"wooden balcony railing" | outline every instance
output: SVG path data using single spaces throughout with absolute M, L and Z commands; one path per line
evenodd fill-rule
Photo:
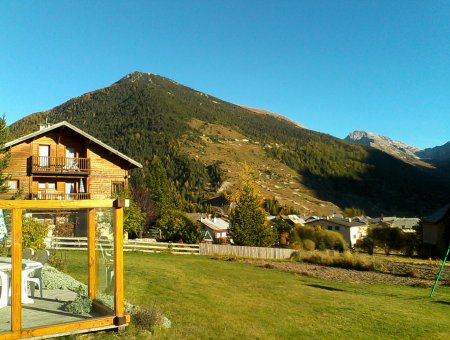
M 41 156 L 31 156 L 31 172 L 34 173 L 57 174 L 89 174 L 90 166 L 90 158 L 85 158 L 55 157 Z
M 36 200 L 83 200 L 90 199 L 90 193 L 67 193 L 51 192 L 39 191 L 36 193 L 31 193 L 31 199 Z

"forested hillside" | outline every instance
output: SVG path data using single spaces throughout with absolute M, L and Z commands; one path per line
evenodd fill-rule
M 231 175 L 221 163 L 214 161 L 214 154 L 204 157 L 202 149 L 188 153 L 185 145 L 200 146 L 209 143 L 225 144 L 222 131 L 227 130 L 245 137 L 247 143 L 263 150 L 266 158 L 284 163 L 299 175 L 295 180 L 300 182 L 318 199 L 332 202 L 342 208 L 352 206 L 364 209 L 368 213 L 423 214 L 445 202 L 450 185 L 436 176 L 404 163 L 380 151 L 349 143 L 324 134 L 305 129 L 287 120 L 271 115 L 261 114 L 191 89 L 168 79 L 156 75 L 134 72 L 111 86 L 76 97 L 48 111 L 32 114 L 11 125 L 12 134 L 17 137 L 36 130 L 38 124 L 47 120 L 54 123 L 65 120 L 71 123 L 142 163 L 146 172 L 154 155 L 158 155 L 163 161 L 178 190 L 191 201 L 201 201 L 213 196 L 216 189 Z M 204 131 L 192 121 L 217 126 L 217 134 Z M 143 173 L 134 173 L 134 180 L 137 186 L 142 182 Z M 263 169 L 265 164 L 260 164 L 259 168 Z

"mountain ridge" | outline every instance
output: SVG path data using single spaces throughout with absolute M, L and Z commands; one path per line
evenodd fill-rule
M 256 171 L 258 185 L 267 198 L 276 197 L 302 212 L 329 213 L 350 206 L 360 207 L 370 213 L 420 214 L 435 208 L 445 202 L 445 196 L 440 190 L 449 186 L 436 176 L 418 169 L 376 150 L 344 141 L 329 135 L 300 127 L 289 119 L 253 111 L 190 88 L 164 77 L 141 72 L 133 72 L 104 88 L 88 92 L 65 102 L 49 110 L 32 114 L 11 125 L 12 134 L 19 136 L 34 131 L 38 125 L 47 119 L 51 122 L 66 120 L 143 164 L 145 173 L 148 169 L 154 154 L 164 160 L 169 176 L 173 179 L 181 193 L 193 201 L 210 197 L 217 193 L 212 189 L 226 182 L 235 183 L 239 162 L 251 160 Z M 220 166 L 225 178 L 219 184 L 213 181 L 213 175 L 208 171 L 215 166 Z M 136 183 L 142 183 L 142 173 L 133 174 Z

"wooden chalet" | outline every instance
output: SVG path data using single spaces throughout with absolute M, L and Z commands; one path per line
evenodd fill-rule
M 63 121 L 54 125 L 43 127 L 38 131 L 14 140 L 5 144 L 5 148 L 9 149 L 11 156 L 8 168 L 3 172 L 11 177 L 8 182 L 10 192 L 0 195 L 0 199 L 8 199 L 18 194 L 26 199 L 43 200 L 72 200 L 95 199 L 107 199 L 127 186 L 130 169 L 143 167 L 142 165 L 83 131 L 67 122 Z
M 127 186 L 130 169 L 141 168 L 140 164 L 67 122 L 61 122 L 7 143 L 6 148 L 10 150 L 11 158 L 5 174 L 9 176 L 9 192 L 0 196 L 0 227 L 6 228 L 8 238 L 0 241 L 0 339 L 45 338 L 79 333 L 122 328 L 130 322 L 130 316 L 125 312 L 124 299 L 123 254 L 123 225 L 125 200 L 111 199 L 111 195 Z M 76 282 L 75 277 L 83 277 L 76 288 L 64 286 L 53 287 L 46 285 L 45 277 L 41 295 L 30 293 L 29 279 L 35 274 L 32 267 L 40 264 L 38 257 L 28 260 L 23 258 L 22 239 L 22 230 L 29 219 L 35 220 L 43 214 L 52 218 L 43 222 L 57 228 L 56 221 L 69 214 L 76 217 L 76 223 L 65 223 L 65 227 L 72 226 L 73 230 L 65 231 L 74 235 L 79 222 L 83 220 L 83 238 L 86 243 L 85 254 L 78 255 L 79 267 L 84 274 L 79 271 L 58 274 L 70 276 Z M 72 302 L 81 294 L 77 289 L 83 286 L 92 306 L 90 312 L 80 315 L 64 308 L 65 304 Z M 41 263 L 42 271 L 55 270 Z M 22 199 L 9 200 L 14 195 Z M 71 248 L 70 242 L 66 247 Z

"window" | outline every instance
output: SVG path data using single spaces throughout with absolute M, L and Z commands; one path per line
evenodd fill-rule
M 17 180 L 8 180 L 6 183 L 6 184 L 8 188 L 8 190 L 18 190 L 19 188 L 19 181 Z
M 340 227 L 339 226 L 335 226 L 334 229 L 335 230 L 340 230 Z
M 223 238 L 227 237 L 227 233 L 226 232 L 222 232 L 222 236 Z
M 124 189 L 124 182 L 112 182 L 112 189 L 111 193 L 113 194 L 117 194 L 123 191 Z
M 38 189 L 44 190 L 47 189 L 52 190 L 56 190 L 56 183 L 54 182 L 39 182 L 38 185 Z

